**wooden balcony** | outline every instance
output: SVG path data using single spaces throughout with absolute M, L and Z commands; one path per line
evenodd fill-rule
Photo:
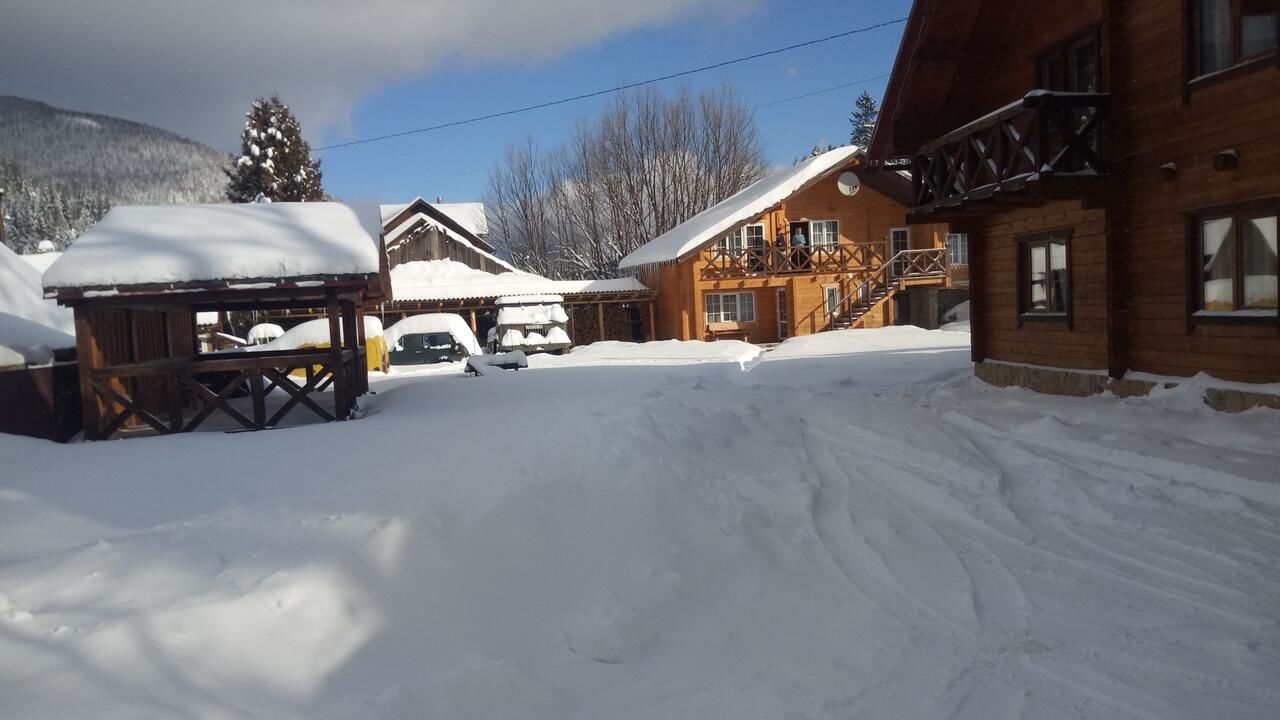
M 702 278 L 716 279 L 773 275 L 857 272 L 878 267 L 886 261 L 886 246 L 882 243 L 819 245 L 800 248 L 778 247 L 728 248 L 710 247 L 702 252 Z
M 1037 89 L 1011 104 L 965 125 L 922 147 L 911 159 L 915 214 L 923 214 L 980 202 L 998 202 L 1002 200 L 1034 200 L 1035 193 L 1062 197 L 1081 193 L 1086 185 L 1109 173 L 1102 151 L 1110 96 L 1099 93 L 1056 93 Z

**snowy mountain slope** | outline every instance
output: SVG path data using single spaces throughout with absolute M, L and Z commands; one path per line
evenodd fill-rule
M 114 117 L 64 110 L 34 101 L 5 95 L 0 98 L 0 159 L 19 163 L 31 177 L 52 183 L 72 193 L 89 192 L 99 194 L 115 204 L 156 204 L 180 202 L 209 202 L 221 200 L 226 181 L 220 170 L 229 160 L 229 155 L 162 129 Z M 194 172 L 159 174 L 163 171 L 207 165 Z
M 113 117 L 63 110 L 42 103 L 6 95 L 0 98 L 0 167 L 0 185 L 7 186 L 6 213 L 10 216 L 8 244 L 17 249 L 28 251 L 41 239 L 55 240 L 62 248 L 72 236 L 97 219 L 108 207 L 123 204 L 154 204 L 222 202 L 226 180 L 220 169 L 230 163 L 229 155 L 159 128 Z
M 1062 398 L 988 387 L 972 379 L 965 334 L 889 328 L 793 339 L 744 369 L 737 361 L 662 365 L 669 347 L 645 364 L 642 347 L 627 350 L 635 364 L 573 365 L 574 356 L 531 359 L 530 370 L 469 379 L 448 368 L 381 379 L 360 421 L 258 433 L 194 435 L 66 446 L 0 435 L 0 694 L 14 717 L 605 718 L 1269 718 L 1280 698 L 1280 484 L 1275 479 L 1280 412 L 1217 415 L 1175 393 L 1150 399 Z M 191 457 L 242 458 L 240 471 Z M 710 343 L 705 358 L 728 356 Z

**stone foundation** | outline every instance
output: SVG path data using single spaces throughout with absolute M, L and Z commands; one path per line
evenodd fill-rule
M 1156 386 L 1155 382 L 1130 379 L 1116 379 L 1103 374 L 1076 370 L 1011 364 L 994 361 L 986 361 L 975 364 L 975 376 L 988 383 L 1000 387 L 1016 386 L 1042 393 L 1082 397 L 1109 391 L 1118 397 L 1145 396 Z M 1258 406 L 1280 409 L 1280 395 L 1253 392 L 1228 388 L 1209 388 L 1205 394 L 1205 403 L 1214 409 L 1224 412 L 1239 412 Z M 1168 381 L 1164 387 L 1175 387 L 1177 383 Z

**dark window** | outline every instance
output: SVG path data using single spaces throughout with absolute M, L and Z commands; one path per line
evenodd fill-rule
M 1020 239 L 1018 249 L 1018 308 L 1020 317 L 1067 317 L 1071 307 L 1069 264 L 1069 234 L 1063 232 Z
M 1098 93 L 1101 89 L 1101 65 L 1099 51 L 1099 36 L 1097 31 L 1091 31 L 1055 45 L 1040 56 L 1037 71 L 1038 88 L 1058 92 Z M 1069 109 L 1066 116 L 1071 130 L 1081 131 L 1094 117 L 1097 111 L 1093 108 L 1079 107 Z M 1067 172 L 1078 172 L 1088 168 L 1089 164 L 1080 153 L 1072 152 L 1061 162 L 1060 169 Z M 1087 135 L 1090 148 L 1096 153 L 1101 146 L 1099 132 L 1096 128 Z M 1063 147 L 1051 147 L 1045 149 L 1051 158 Z
M 1197 77 L 1222 71 L 1240 63 L 1276 52 L 1278 28 L 1280 24 L 1280 0 L 1190 0 L 1192 74 Z
M 1058 44 L 1041 55 L 1038 67 L 1038 86 L 1042 89 L 1064 92 L 1098 92 L 1101 87 L 1101 73 L 1097 32 L 1091 32 L 1066 42 Z
M 1200 314 L 1204 314 L 1276 312 L 1279 282 L 1277 257 L 1277 213 L 1274 209 L 1246 212 L 1205 214 L 1195 219 L 1193 226 L 1197 263 L 1193 292 L 1197 300 L 1193 308 Z

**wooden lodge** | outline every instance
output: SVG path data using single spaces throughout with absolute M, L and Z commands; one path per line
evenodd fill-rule
M 367 387 L 362 317 L 366 304 L 384 297 L 380 258 L 377 219 L 364 223 L 350 207 L 335 203 L 275 204 L 118 207 L 83 234 L 44 275 L 45 293 L 74 310 L 81 399 L 86 439 L 105 439 L 119 432 L 172 433 L 195 430 L 218 412 L 245 430 L 279 426 L 294 409 L 305 408 L 323 420 L 347 419 Z M 322 307 L 329 323 L 329 348 L 268 352 L 199 352 L 196 334 L 196 313 Z M 295 370 L 305 371 L 306 381 L 301 387 L 286 377 Z M 332 386 L 332 394 L 317 394 Z
M 910 183 L 902 172 L 869 170 L 859 149 L 844 146 L 769 176 L 659 237 L 624 258 L 620 266 L 637 272 L 641 280 L 656 292 L 656 338 L 664 339 L 738 338 L 757 343 L 772 343 L 794 336 L 841 328 L 869 328 L 908 322 L 936 328 L 939 314 L 938 290 L 967 287 L 967 255 L 964 236 L 949 235 L 945 223 L 908 225 L 907 217 Z
M 1089 0 L 1065 4 L 1023 0 L 915 0 L 870 149 L 873 162 L 912 170 L 911 223 L 932 227 L 943 221 L 969 237 L 973 358 L 981 378 L 1056 392 L 1143 392 L 1151 383 L 1136 372 L 1185 377 L 1203 372 L 1225 380 L 1265 383 L 1280 381 L 1280 309 L 1277 305 L 1277 217 L 1280 213 L 1280 54 L 1276 53 L 1280 5 L 1272 0 Z

